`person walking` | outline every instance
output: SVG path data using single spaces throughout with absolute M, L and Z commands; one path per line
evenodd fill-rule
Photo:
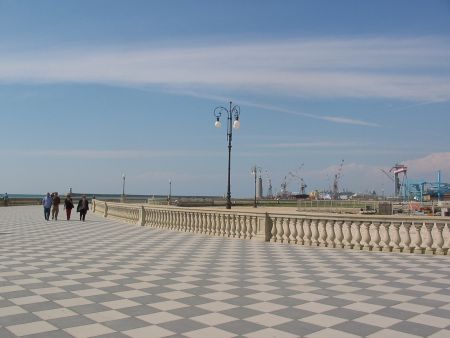
M 89 210 L 89 206 L 88 205 L 89 203 L 86 197 L 86 195 L 83 195 L 81 199 L 79 200 L 77 208 L 77 212 L 81 213 L 80 214 L 80 221 L 85 221 L 85 217 L 88 210 Z
M 49 220 L 50 215 L 50 211 L 53 201 L 51 196 L 49 192 L 48 192 L 46 196 L 42 199 L 42 204 L 44 208 L 44 216 L 47 221 Z
M 65 199 L 64 202 L 64 207 L 66 211 L 67 220 L 69 221 L 70 220 L 71 212 L 74 207 L 73 201 L 70 195 L 71 194 L 67 194 Z
M 53 200 L 52 215 L 52 220 L 57 220 L 57 219 L 59 212 L 59 205 L 61 201 L 59 195 L 58 197 L 58 192 L 54 192 Z

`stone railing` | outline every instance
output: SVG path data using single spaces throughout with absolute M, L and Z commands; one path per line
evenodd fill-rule
M 323 214 L 317 213 L 294 213 L 288 214 L 263 212 L 257 209 L 253 212 L 248 212 L 235 210 L 192 208 L 184 208 L 164 206 L 113 203 L 95 200 L 92 207 L 94 212 L 102 214 L 106 217 L 111 217 L 123 220 L 133 224 L 144 225 L 178 231 L 190 232 L 217 236 L 303 245 L 373 251 L 436 254 L 443 255 L 447 254 L 449 248 L 450 230 L 450 217 L 375 216 Z

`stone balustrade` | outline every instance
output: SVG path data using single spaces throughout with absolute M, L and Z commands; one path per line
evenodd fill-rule
M 283 214 L 262 212 L 257 209 L 253 212 L 233 210 L 197 208 L 183 208 L 167 206 L 128 204 L 114 203 L 95 200 L 93 204 L 93 211 L 102 214 L 106 217 L 114 217 L 137 225 L 225 237 L 323 247 L 384 252 L 415 253 L 446 255 L 450 245 L 450 217 L 379 216 L 308 213 Z

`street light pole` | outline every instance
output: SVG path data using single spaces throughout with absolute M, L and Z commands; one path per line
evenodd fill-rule
M 237 105 L 233 105 L 231 101 L 229 103 L 229 109 L 219 106 L 214 109 L 214 114 L 216 118 L 215 127 L 220 128 L 221 127 L 220 118 L 223 112 L 227 114 L 227 129 L 228 151 L 228 174 L 227 185 L 226 208 L 231 210 L 231 159 L 232 137 L 232 128 L 239 129 L 240 125 L 239 119 L 240 113 L 240 107 Z M 234 122 L 232 121 L 234 116 Z
M 254 176 L 254 202 L 253 207 L 256 208 L 257 208 L 257 171 L 260 170 L 261 172 L 261 168 L 260 168 L 255 165 L 252 169 L 252 172 L 251 172 Z
M 122 173 L 122 182 L 123 180 L 122 189 L 123 187 L 122 192 L 122 202 L 125 202 L 125 180 L 126 176 L 125 178 L 125 173 Z
M 170 205 L 171 201 L 171 185 L 172 183 L 170 179 L 169 182 L 169 192 L 168 201 L 168 205 Z

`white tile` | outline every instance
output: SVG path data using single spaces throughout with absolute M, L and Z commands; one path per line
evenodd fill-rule
M 115 332 L 115 331 L 101 324 L 89 324 L 91 325 L 87 325 L 74 327 L 64 329 L 66 332 L 78 338 L 88 338 L 103 335 L 109 334 Z
M 47 310 L 35 312 L 33 313 L 42 319 L 47 320 L 61 318 L 79 315 L 69 309 L 63 308 L 56 308 L 58 309 Z
M 182 319 L 182 317 L 172 314 L 168 312 L 159 312 L 155 313 L 138 316 L 137 318 L 152 324 L 159 324 L 180 319 Z
M 377 326 L 381 328 L 387 328 L 400 322 L 402 321 L 391 317 L 388 317 L 375 314 L 369 314 L 362 317 L 355 319 L 355 321 L 366 324 L 374 326 Z
M 406 333 L 398 331 L 388 329 L 384 329 L 367 336 L 367 338 L 423 338 L 420 336 Z
M 268 327 L 276 326 L 287 322 L 292 321 L 292 319 L 287 318 L 276 315 L 265 313 L 264 314 L 253 316 L 254 317 L 245 318 L 246 321 L 248 321 L 261 325 Z
M 15 325 L 5 327 L 15 335 L 18 336 L 22 336 L 41 333 L 53 331 L 58 330 L 58 328 L 45 321 L 38 321 L 34 322 L 26 323 Z
M 122 319 L 130 317 L 129 316 L 125 314 L 118 311 L 112 310 L 108 310 L 110 311 L 96 312 L 84 315 L 84 316 L 93 320 L 97 322 L 103 322 L 117 320 Z
M 160 338 L 169 336 L 174 334 L 174 332 L 165 329 L 156 325 L 151 325 L 153 326 L 144 327 L 126 331 L 121 332 L 132 338 Z
M 317 314 L 315 315 L 299 319 L 301 320 L 299 321 L 310 323 L 319 326 L 326 327 L 330 327 L 347 321 L 348 320 L 332 316 L 321 314 Z
M 419 315 L 409 319 L 408 321 L 421 324 L 435 327 L 443 329 L 449 326 L 450 326 L 450 319 L 448 318 L 439 317 L 425 314 L 421 314 Z
M 244 337 L 251 338 L 266 338 L 270 337 L 277 338 L 297 338 L 300 336 L 283 331 L 278 330 L 271 328 L 267 328 L 265 329 L 253 332 L 243 335 Z
M 0 317 L 10 316 L 19 314 L 26 313 L 27 311 L 19 306 L 9 306 L 5 307 L 0 307 Z
M 220 313 L 216 313 L 212 312 L 214 313 L 210 313 L 203 315 L 189 318 L 192 320 L 194 320 L 202 323 L 206 325 L 215 326 L 236 320 L 238 318 L 231 317 Z
M 190 338 L 226 338 L 235 337 L 235 335 L 229 332 L 213 327 L 207 327 L 209 328 L 205 328 L 197 330 L 184 333 L 184 336 L 186 336 Z
M 313 302 L 309 302 L 299 305 L 295 306 L 295 308 L 312 312 L 317 313 L 321 313 L 337 308 L 334 306 L 332 306 L 325 304 Z
M 89 300 L 84 298 L 79 297 L 77 298 L 73 298 L 57 300 L 53 301 L 60 305 L 64 307 L 71 307 L 89 304 L 92 304 L 92 301 Z
M 358 338 L 361 336 L 350 334 L 350 333 L 332 329 L 330 328 L 326 328 L 326 329 L 307 335 L 304 337 L 311 338 L 328 338 L 332 337 L 345 338 Z

